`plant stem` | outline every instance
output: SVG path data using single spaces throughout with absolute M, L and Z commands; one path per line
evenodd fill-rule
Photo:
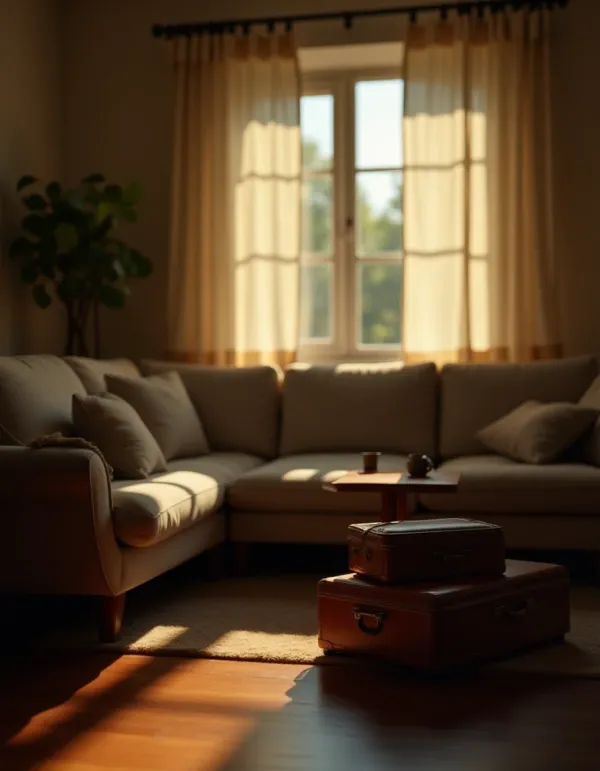
M 93 349 L 94 357 L 98 359 L 101 357 L 100 334 L 100 310 L 98 301 L 94 299 L 93 304 Z

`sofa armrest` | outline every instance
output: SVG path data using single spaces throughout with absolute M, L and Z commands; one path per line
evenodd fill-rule
M 21 593 L 114 595 L 120 593 L 122 566 L 121 552 L 114 535 L 111 511 L 111 489 L 104 465 L 98 455 L 91 451 L 82 449 L 47 448 L 36 450 L 19 447 L 0 447 L 0 591 Z

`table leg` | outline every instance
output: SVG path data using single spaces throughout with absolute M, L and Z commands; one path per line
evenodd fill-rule
M 407 495 L 403 492 L 395 490 L 383 491 L 382 502 L 381 521 L 385 522 L 398 521 L 402 521 L 408 518 Z

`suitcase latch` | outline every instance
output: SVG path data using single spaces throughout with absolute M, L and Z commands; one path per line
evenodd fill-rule
M 363 610 L 359 607 L 354 607 L 353 610 L 354 618 L 357 620 L 359 629 L 364 633 L 373 636 L 378 635 L 382 630 L 387 614 L 385 611 L 369 611 Z

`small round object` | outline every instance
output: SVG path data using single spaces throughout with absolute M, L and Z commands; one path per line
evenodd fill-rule
M 427 476 L 430 471 L 434 468 L 434 464 L 431 458 L 424 454 L 412 453 L 408 455 L 407 466 L 407 470 L 410 477 L 415 478 L 423 478 Z

